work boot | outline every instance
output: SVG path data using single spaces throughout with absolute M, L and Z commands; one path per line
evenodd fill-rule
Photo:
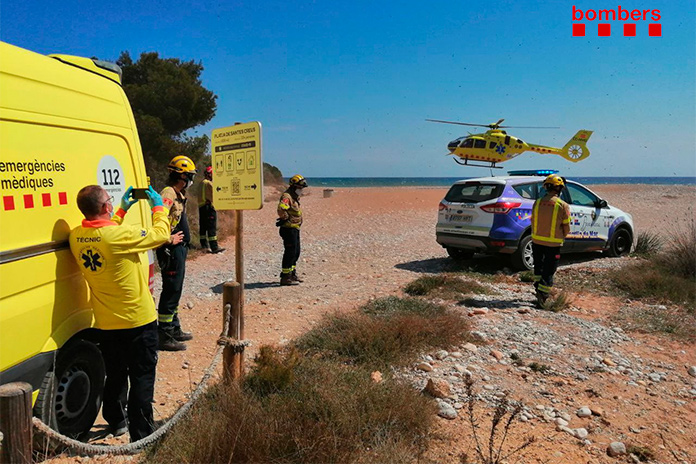
M 293 270 L 291 274 L 291 278 L 294 282 L 301 283 L 303 282 L 303 280 L 299 278 L 295 270 Z
M 281 286 L 288 286 L 297 285 L 300 283 L 292 279 L 292 274 L 288 273 L 289 274 L 281 274 L 280 283 Z
M 203 250 L 207 250 L 208 248 L 208 244 L 207 239 L 201 239 L 200 242 L 202 251 Z
M 192 333 L 190 332 L 184 332 L 180 327 L 176 327 L 172 333 L 172 337 L 177 341 L 179 342 L 183 342 L 191 340 L 194 338 Z
M 219 247 L 217 240 L 211 240 L 210 243 L 211 250 L 210 252 L 216 254 L 214 253 L 219 253 L 225 250 L 225 248 L 223 248 Z
M 182 351 L 187 349 L 186 344 L 175 339 L 171 331 L 167 330 L 158 329 L 159 342 L 158 346 L 158 350 L 163 351 Z

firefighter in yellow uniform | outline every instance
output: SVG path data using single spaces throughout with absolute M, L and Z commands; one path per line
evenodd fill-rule
M 308 185 L 304 177 L 298 174 L 294 176 L 290 179 L 288 189 L 282 194 L 277 209 L 278 217 L 276 225 L 280 227 L 279 232 L 283 241 L 284 249 L 280 279 L 280 286 L 292 285 L 296 285 L 302 282 L 297 275 L 296 268 L 296 264 L 299 258 L 301 249 L 300 244 L 300 228 L 303 221 L 299 198 L 302 194 L 303 190 Z
M 154 429 L 152 401 L 154 394 L 155 373 L 157 361 L 157 315 L 153 299 L 148 287 L 147 263 L 142 263 L 143 253 L 170 241 L 169 223 L 160 196 L 150 187 L 148 196 L 152 212 L 152 227 L 147 229 L 128 225 L 120 225 L 127 210 L 138 200 L 132 199 L 132 186 L 127 190 L 121 201 L 121 208 L 113 215 L 112 197 L 100 186 L 91 185 L 81 189 L 77 196 L 77 205 L 85 218 L 80 225 L 71 231 L 69 239 L 70 248 L 91 290 L 91 305 L 106 370 L 102 414 L 114 435 L 120 435 L 129 429 L 131 441 L 136 441 L 150 435 Z
M 547 193 L 544 197 L 537 199 L 534 204 L 531 217 L 532 227 L 532 247 L 534 266 L 534 286 L 536 291 L 537 305 L 542 308 L 548 298 L 553 284 L 553 279 L 560 257 L 560 248 L 570 231 L 570 210 L 569 205 L 559 198 L 561 192 L 564 187 L 564 181 L 560 176 L 553 174 L 546 178 L 543 185 Z
M 209 244 L 211 253 L 220 253 L 226 249 L 219 246 L 216 232 L 217 226 L 217 212 L 213 205 L 213 185 L 212 180 L 213 172 L 212 167 L 208 166 L 204 172 L 204 179 L 201 183 L 198 197 L 199 203 L 199 232 L 201 248 L 207 250 Z
M 158 306 L 159 350 L 167 351 L 180 351 L 186 349 L 185 341 L 192 340 L 193 334 L 182 330 L 178 314 L 180 300 L 182 295 L 186 260 L 188 248 L 191 239 L 186 213 L 186 189 L 192 186 L 196 170 L 195 165 L 191 159 L 185 156 L 175 156 L 168 165 L 169 175 L 166 187 L 161 192 L 164 206 L 167 211 L 171 227 L 171 234 L 183 233 L 183 241 L 175 245 L 171 243 L 157 249 L 157 255 L 162 277 L 162 290 Z

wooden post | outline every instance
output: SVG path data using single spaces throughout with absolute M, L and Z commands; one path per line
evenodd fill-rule
M 30 384 L 23 382 L 15 382 L 0 386 L 0 431 L 3 435 L 2 444 L 0 448 L 0 464 L 11 463 L 32 464 L 32 388 Z
M 242 340 L 241 329 L 240 295 L 241 285 L 236 282 L 225 282 L 223 285 L 223 308 L 230 308 L 230 321 L 227 336 L 236 340 Z M 228 382 L 239 379 L 243 376 L 243 351 L 233 346 L 225 346 L 223 353 L 223 360 L 224 380 Z
M 244 293 L 244 260 L 243 237 L 243 210 L 236 210 L 235 255 L 236 262 L 235 267 L 236 279 L 240 286 L 239 301 L 240 323 L 240 340 L 244 340 L 244 304 L 245 300 Z

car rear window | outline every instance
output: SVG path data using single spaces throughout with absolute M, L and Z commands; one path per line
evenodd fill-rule
M 513 188 L 522 198 L 529 199 L 536 199 L 538 196 L 538 192 L 541 185 L 540 183 L 530 183 L 528 184 L 522 184 L 514 185 Z
M 462 203 L 476 203 L 496 198 L 500 196 L 505 185 L 499 184 L 482 184 L 477 182 L 475 183 L 469 183 L 453 185 L 445 196 L 445 200 L 449 202 Z

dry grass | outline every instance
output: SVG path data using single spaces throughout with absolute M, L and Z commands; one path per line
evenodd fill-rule
M 642 256 L 648 256 L 653 255 L 661 251 L 664 245 L 664 239 L 658 234 L 647 231 L 644 231 L 638 234 L 634 250 L 634 254 Z
M 623 307 L 612 319 L 626 330 L 642 333 L 662 334 L 666 334 L 675 339 L 696 343 L 696 312 L 692 309 L 690 310 L 677 307 L 653 306 L 647 307 L 641 306 L 639 307 Z
M 292 351 L 277 351 L 265 346 L 265 355 L 257 360 L 257 365 L 242 385 L 216 385 L 181 424 L 173 430 L 147 458 L 147 462 L 158 463 L 288 463 L 327 462 L 363 463 L 374 462 L 411 462 L 425 451 L 430 428 L 436 413 L 434 404 L 410 386 L 388 379 L 379 383 L 371 380 L 369 371 L 301 356 Z
M 473 279 L 464 278 L 443 274 L 445 275 L 424 276 L 417 279 L 410 283 L 404 288 L 404 292 L 412 296 L 424 296 L 439 297 L 445 299 L 460 299 L 462 295 L 471 293 L 484 294 L 490 293 L 490 289 L 482 285 Z
M 297 340 L 296 345 L 300 350 L 307 351 L 327 359 L 337 359 L 343 362 L 379 368 L 383 368 L 405 362 L 411 356 L 419 351 L 434 347 L 448 347 L 459 343 L 468 337 L 469 323 L 458 314 L 448 311 L 442 306 L 414 298 L 385 297 L 366 304 L 359 313 L 327 316 L 320 324 Z
M 556 295 L 552 295 L 543 305 L 543 310 L 554 312 L 560 312 L 566 310 L 571 306 L 572 302 L 572 298 L 568 292 L 562 291 Z

